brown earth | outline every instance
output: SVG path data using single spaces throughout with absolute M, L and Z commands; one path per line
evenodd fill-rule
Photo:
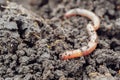
M 3 0 L 0 0 L 0 80 L 120 80 L 120 0 L 9 0 L 16 3 L 8 3 Z M 93 12 L 100 17 L 101 22 L 99 30 L 97 32 L 99 39 L 97 47 L 91 54 L 87 56 L 69 60 L 61 60 L 59 56 L 60 54 L 67 50 L 76 49 L 81 47 L 87 44 L 89 36 L 86 30 L 86 25 L 91 21 L 84 17 L 79 16 L 75 16 L 68 19 L 64 18 L 64 14 L 69 10 L 74 8 L 84 8 Z M 24 6 L 25 8 L 21 7 Z

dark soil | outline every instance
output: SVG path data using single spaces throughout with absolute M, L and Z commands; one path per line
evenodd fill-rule
M 0 80 L 120 80 L 120 0 L 9 0 L 16 3 L 7 2 L 4 0 L 0 0 Z M 74 8 L 84 8 L 93 12 L 100 17 L 101 22 L 99 30 L 97 32 L 99 39 L 97 48 L 91 54 L 87 56 L 74 59 L 66 60 L 61 60 L 59 56 L 62 53 L 67 50 L 77 49 L 88 43 L 89 36 L 86 30 L 86 25 L 91 21 L 84 17 L 79 16 L 75 16 L 68 19 L 64 18 L 64 14 L 69 10 Z M 21 7 L 24 6 L 25 8 Z

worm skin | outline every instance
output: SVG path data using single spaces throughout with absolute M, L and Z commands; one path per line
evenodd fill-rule
M 98 16 L 97 16 L 92 12 L 85 9 L 81 9 L 77 8 L 76 9 L 72 9 L 66 13 L 65 14 L 64 16 L 67 17 L 76 16 L 74 15 L 79 15 L 84 16 L 92 20 L 92 21 L 94 25 L 94 29 L 97 30 L 98 29 L 100 25 L 100 21 Z
M 100 21 L 98 17 L 92 12 L 84 9 L 73 9 L 69 11 L 65 14 L 65 17 L 70 17 L 75 15 L 79 15 L 88 17 L 89 18 L 93 21 L 93 26 L 92 24 L 88 24 L 87 26 L 87 30 L 90 37 L 90 39 L 87 46 L 84 46 L 79 49 L 67 51 L 61 54 L 61 59 L 65 60 L 79 57 L 88 55 L 94 51 L 97 46 L 98 41 L 98 37 L 96 31 L 99 27 L 100 23 Z

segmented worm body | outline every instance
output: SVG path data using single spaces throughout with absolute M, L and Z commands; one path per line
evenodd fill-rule
M 75 15 L 79 15 L 87 17 L 92 20 L 93 24 L 90 24 L 90 22 L 87 26 L 87 30 L 90 37 L 90 41 L 89 41 L 87 46 L 84 46 L 79 49 L 68 51 L 65 52 L 61 54 L 61 58 L 64 60 L 74 58 L 88 55 L 94 51 L 97 45 L 97 38 L 98 40 L 97 36 L 98 38 L 96 31 L 99 27 L 100 23 L 100 21 L 98 17 L 92 12 L 84 9 L 80 9 L 76 8 L 78 9 L 73 9 L 69 11 L 65 14 L 65 17 L 70 17 Z

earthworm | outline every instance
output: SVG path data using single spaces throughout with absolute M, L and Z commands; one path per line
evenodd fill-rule
M 75 58 L 88 55 L 94 51 L 97 46 L 98 41 L 98 37 L 96 31 L 99 27 L 100 23 L 99 17 L 97 16 L 92 12 L 85 9 L 80 9 L 76 8 L 78 9 L 73 9 L 69 11 L 65 14 L 65 17 L 70 17 L 75 15 L 79 15 L 87 17 L 92 20 L 93 24 L 90 24 L 90 22 L 87 26 L 87 30 L 90 37 L 90 41 L 88 42 L 87 46 L 84 46 L 79 49 L 67 51 L 61 54 L 61 59 L 65 60 L 68 59 Z

